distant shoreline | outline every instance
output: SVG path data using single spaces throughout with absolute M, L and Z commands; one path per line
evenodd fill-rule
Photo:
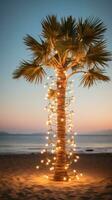
M 78 135 L 101 135 L 99 136 L 104 135 L 112 135 L 112 129 L 107 129 L 109 130 L 104 130 L 94 131 L 90 131 L 84 132 L 86 131 L 82 132 L 78 132 Z M 44 135 L 47 133 L 44 132 L 39 132 L 41 133 L 38 132 L 28 133 L 16 132 L 18 133 L 14 132 L 12 133 L 10 132 L 0 131 L 0 136 L 3 135 Z
M 0 157 L 3 156 L 28 156 L 35 155 L 33 156 L 40 155 L 40 156 L 43 155 L 39 152 L 32 153 L 34 152 L 30 153 L 26 152 L 20 153 L 16 153 L 10 152 L 12 153 L 0 153 Z M 81 153 L 77 152 L 73 154 L 81 155 L 79 156 L 84 155 L 111 155 L 112 157 L 112 152 L 99 152 L 97 153 L 93 151 L 92 152 L 90 151 L 86 152 L 79 152 Z M 49 151 L 48 154 L 48 155 L 52 155 Z

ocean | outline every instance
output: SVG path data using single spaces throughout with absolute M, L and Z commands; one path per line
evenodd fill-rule
M 45 146 L 46 141 L 45 136 L 47 135 L 43 134 L 0 134 L 0 154 L 23 154 L 36 153 L 41 151 Z M 112 153 L 112 134 L 103 135 L 99 134 L 100 135 L 77 135 L 75 136 L 76 146 L 76 151 L 79 153 Z

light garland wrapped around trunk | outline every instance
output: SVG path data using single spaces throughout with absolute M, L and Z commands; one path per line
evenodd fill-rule
M 66 73 L 62 74 L 62 72 L 58 72 L 56 77 L 51 76 L 47 78 L 48 80 L 44 87 L 47 87 L 47 94 L 45 98 L 46 101 L 47 99 L 47 106 L 45 106 L 45 110 L 47 110 L 48 114 L 48 119 L 46 123 L 48 129 L 46 138 L 47 142 L 46 141 L 45 147 L 41 152 L 42 154 L 46 154 L 44 160 L 40 160 L 41 164 L 48 166 L 49 171 L 53 171 L 53 179 L 57 181 L 69 181 L 75 178 L 79 180 L 79 177 L 82 176 L 82 173 L 80 174 L 77 173 L 76 169 L 70 169 L 70 168 L 74 161 L 76 163 L 79 158 L 79 157 L 76 153 L 76 146 L 75 142 L 74 137 L 76 134 L 73 130 L 73 126 L 72 121 L 74 113 L 73 108 L 74 97 L 73 84 L 73 80 L 66 83 Z M 49 178 L 49 175 L 45 175 L 46 178 Z M 37 169 L 39 169 L 39 165 L 38 164 Z M 51 154 L 53 156 L 50 156 L 50 152 Z

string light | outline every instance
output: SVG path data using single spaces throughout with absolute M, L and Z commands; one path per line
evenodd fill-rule
M 62 179 L 65 181 L 68 179 L 65 177 Z
M 65 119 L 61 118 L 61 122 L 65 121 L 63 120 Z
M 52 167 L 51 166 L 50 171 L 54 170 L 54 167 Z
M 55 170 L 55 164 L 57 159 L 55 155 L 57 151 L 60 151 L 62 147 L 61 146 L 61 141 L 58 139 L 57 138 L 56 132 L 57 128 L 57 96 L 61 95 L 61 93 L 60 92 L 56 92 L 57 90 L 57 83 L 56 85 L 57 80 L 60 80 L 59 76 L 58 78 L 57 69 L 56 72 L 56 77 L 51 76 L 47 77 L 48 82 L 44 85 L 44 88 L 47 89 L 47 95 L 45 96 L 45 100 L 47 100 L 47 104 L 44 109 L 45 110 L 48 112 L 48 119 L 46 122 L 47 127 L 48 129 L 46 138 L 47 142 L 45 145 L 45 147 L 41 152 L 41 154 L 45 154 L 46 155 L 45 158 L 40 161 L 40 163 L 44 164 L 51 172 Z M 67 158 L 67 162 L 64 168 L 68 172 L 74 161 L 75 163 L 78 161 L 79 157 L 78 155 L 75 155 L 76 150 L 76 146 L 74 138 L 77 134 L 77 132 L 73 132 L 73 123 L 72 123 L 74 112 L 73 108 L 73 104 L 75 100 L 74 96 L 73 83 L 74 81 L 72 80 L 68 82 L 66 92 L 65 102 L 66 122 L 66 144 Z M 77 169 L 73 169 L 72 171 L 76 179 L 79 180 L 79 177 L 82 177 L 83 175 L 81 172 L 80 174 L 75 170 Z M 72 177 L 66 178 L 68 177 L 64 177 L 63 180 L 64 181 L 71 181 L 72 179 Z M 59 120 L 63 123 L 65 119 L 63 118 L 62 118 Z M 38 169 L 41 167 L 38 165 L 37 164 L 36 169 Z M 62 87 L 61 83 L 59 86 L 58 84 L 58 88 L 60 88 Z M 49 151 L 50 152 L 52 156 L 49 160 L 50 153 L 49 155 Z M 47 175 L 44 177 L 48 179 L 50 177 Z M 65 70 L 65 75 L 67 75 L 66 71 Z

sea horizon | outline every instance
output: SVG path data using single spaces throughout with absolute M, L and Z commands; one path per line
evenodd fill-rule
M 25 133 L 21 134 L 17 133 L 8 133 L 0 132 L 0 154 L 23 154 L 38 153 L 42 151 L 45 147 L 46 141 L 46 133 Z M 77 135 L 74 135 L 74 140 L 76 144 L 76 153 L 112 153 L 112 130 L 108 130 L 108 133 L 106 130 L 106 133 L 102 132 L 102 134 L 97 132 L 93 134 L 82 134 L 78 133 Z M 50 146 L 46 149 L 49 151 L 50 151 L 51 147 Z
M 36 131 L 38 132 L 34 131 L 30 131 L 32 132 L 24 131 L 26 132 L 22 131 L 3 131 L 5 130 L 2 131 L 1 129 L 0 134 L 0 135 L 4 135 L 2 134 L 8 135 L 6 134 L 11 135 L 44 135 L 48 132 L 46 131 L 41 131 L 43 132 L 40 131 Z M 81 131 L 77 132 L 79 131 L 75 131 L 73 132 L 78 134 L 76 135 L 112 135 L 112 129 L 100 129 L 102 130 L 88 131 Z

